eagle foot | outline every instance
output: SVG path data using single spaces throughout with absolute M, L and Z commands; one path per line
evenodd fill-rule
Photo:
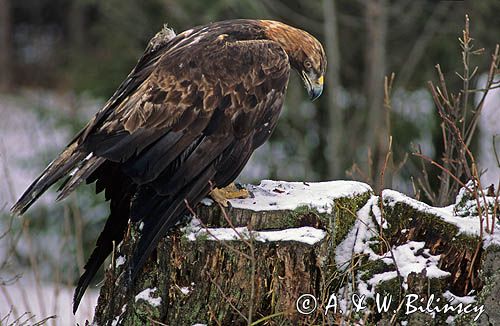
M 220 204 L 224 207 L 228 207 L 228 200 L 237 198 L 242 199 L 246 198 L 251 197 L 251 193 L 240 185 L 236 185 L 235 183 L 232 183 L 226 187 L 222 188 L 215 188 L 209 193 L 213 200 Z

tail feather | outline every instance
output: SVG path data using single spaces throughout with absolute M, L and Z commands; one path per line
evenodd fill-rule
M 28 188 L 16 203 L 11 209 L 12 212 L 19 215 L 25 212 L 49 187 L 66 175 L 76 166 L 77 166 L 82 159 L 84 159 L 87 154 L 77 149 L 77 144 L 74 143 L 64 150 L 52 163 L 51 162 L 43 172 Z
M 127 204 L 130 200 L 129 186 L 124 189 L 126 189 L 116 201 L 112 200 L 111 204 L 115 209 L 110 215 L 96 243 L 96 246 L 85 266 L 85 271 L 81 276 L 76 287 L 73 300 L 73 312 L 76 312 L 83 296 L 91 281 L 113 249 L 113 241 L 117 246 L 123 239 L 128 222 L 127 214 L 129 209 Z
M 128 217 L 130 214 L 130 203 L 131 197 L 135 192 L 136 185 L 132 183 L 130 179 L 122 174 L 120 170 L 116 168 L 116 163 L 108 161 L 98 167 L 87 179 L 89 182 L 96 179 L 101 181 L 109 196 L 111 212 L 100 235 L 97 240 L 95 248 L 84 268 L 85 272 L 82 274 L 75 290 L 73 302 L 73 311 L 76 311 L 85 292 L 91 281 L 99 269 L 113 249 L 113 242 L 117 245 L 122 241 L 128 224 Z M 88 170 L 92 169 L 92 163 Z
M 178 222 L 181 216 L 188 212 L 186 202 L 194 207 L 210 190 L 210 185 L 209 181 L 216 172 L 213 165 L 211 165 L 198 175 L 190 184 L 185 187 L 175 196 L 166 202 L 161 196 L 157 196 L 156 200 L 160 201 L 160 205 L 152 205 L 152 210 L 148 213 L 146 218 L 143 220 L 144 224 L 139 242 L 129 266 L 129 274 L 132 281 L 136 279 L 143 266 L 153 250 L 155 249 L 161 236 Z
M 106 161 L 104 158 L 92 156 L 85 160 L 74 174 L 70 175 L 70 176 L 66 181 L 59 189 L 60 193 L 57 198 L 57 201 L 64 199 L 95 171 L 102 164 Z
M 104 248 L 95 248 L 90 257 L 85 267 L 85 272 L 81 275 L 74 293 L 73 302 L 73 313 L 76 313 L 80 302 L 85 292 L 94 276 L 97 272 L 111 251 L 105 250 L 101 250 Z

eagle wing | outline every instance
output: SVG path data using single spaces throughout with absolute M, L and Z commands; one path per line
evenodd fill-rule
M 225 186 L 236 178 L 248 160 L 252 152 L 268 138 L 275 126 L 281 109 L 290 71 L 288 57 L 282 48 L 274 42 L 265 40 L 227 41 L 221 35 L 199 31 L 188 37 L 173 41 L 155 61 L 153 65 L 145 65 L 146 78 L 141 69 L 135 72 L 143 81 L 131 80 L 130 85 L 117 92 L 113 109 L 101 111 L 81 134 L 74 151 L 84 153 L 86 161 L 64 186 L 61 193 L 64 197 L 85 178 L 89 182 L 97 180 L 97 190 L 106 189 L 106 198 L 111 200 L 111 213 L 99 238 L 75 292 L 75 310 L 86 288 L 102 263 L 112 250 L 113 244 L 121 241 L 129 218 L 135 222 L 144 222 L 138 246 L 130 268 L 133 280 L 160 238 L 187 212 L 187 205 L 194 207 L 212 188 Z
M 174 38 L 175 34 L 166 27 L 152 39 L 135 67 L 114 93 L 101 110 L 100 109 L 91 120 L 71 141 L 64 151 L 55 159 L 51 162 L 41 174 L 27 189 L 11 209 L 13 213 L 18 214 L 24 213 L 49 187 L 68 174 L 73 176 L 66 181 L 67 186 L 60 194 L 59 199 L 63 199 L 106 160 L 90 155 L 85 149 L 82 144 L 88 134 L 93 131 L 95 126 L 100 124 L 102 120 L 108 117 L 120 102 L 126 101 L 127 96 L 128 96 L 137 90 L 138 86 L 142 84 L 149 76 L 161 57 L 172 43 L 178 42 L 181 38 Z

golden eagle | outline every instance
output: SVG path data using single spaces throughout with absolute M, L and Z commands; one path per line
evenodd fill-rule
M 113 248 L 113 242 L 117 244 L 122 240 L 129 220 L 144 223 L 138 246 L 129 268 L 133 280 L 159 240 L 188 210 L 187 203 L 194 208 L 214 187 L 225 187 L 237 177 L 254 151 L 268 139 L 275 127 L 282 107 L 291 67 L 302 77 L 311 100 L 317 98 L 322 92 L 326 61 L 324 50 L 319 42 L 306 32 L 279 22 L 266 20 L 229 20 L 193 28 L 177 35 L 166 27 L 152 39 L 133 70 L 106 104 L 74 138 L 66 148 L 29 187 L 11 210 L 22 215 L 49 187 L 62 178 L 66 178 L 60 189 L 59 199 L 66 197 L 83 181 L 96 183 L 96 192 L 105 191 L 106 200 L 110 200 L 110 215 L 75 290 L 74 307 L 75 312 L 89 283 Z

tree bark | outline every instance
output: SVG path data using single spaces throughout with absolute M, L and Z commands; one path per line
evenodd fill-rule
M 387 6 L 388 8 L 387 0 L 373 0 L 365 2 L 366 41 L 365 62 L 365 92 L 367 113 L 366 128 L 366 139 L 365 143 L 372 154 L 372 166 L 368 166 L 371 173 L 372 184 L 376 185 L 374 190 L 377 191 L 384 187 L 391 187 L 391 175 L 390 171 L 385 171 L 385 179 L 382 184 L 377 181 L 380 174 L 384 166 L 386 153 L 389 150 L 388 145 L 389 133 L 386 116 L 388 114 L 384 108 L 384 79 L 386 72 L 386 45 L 388 21 Z
M 338 104 L 341 84 L 340 81 L 340 66 L 341 62 L 339 44 L 337 14 L 335 0 L 323 0 L 324 25 L 325 33 L 325 45 L 328 62 L 328 66 L 325 86 L 327 91 L 326 94 L 328 99 L 327 106 L 329 119 L 327 139 L 327 153 L 326 157 L 328 165 L 328 176 L 333 179 L 344 177 L 343 173 L 346 163 L 344 160 L 345 155 L 341 155 L 342 151 L 341 144 L 342 137 L 345 133 L 344 131 L 343 116 Z

